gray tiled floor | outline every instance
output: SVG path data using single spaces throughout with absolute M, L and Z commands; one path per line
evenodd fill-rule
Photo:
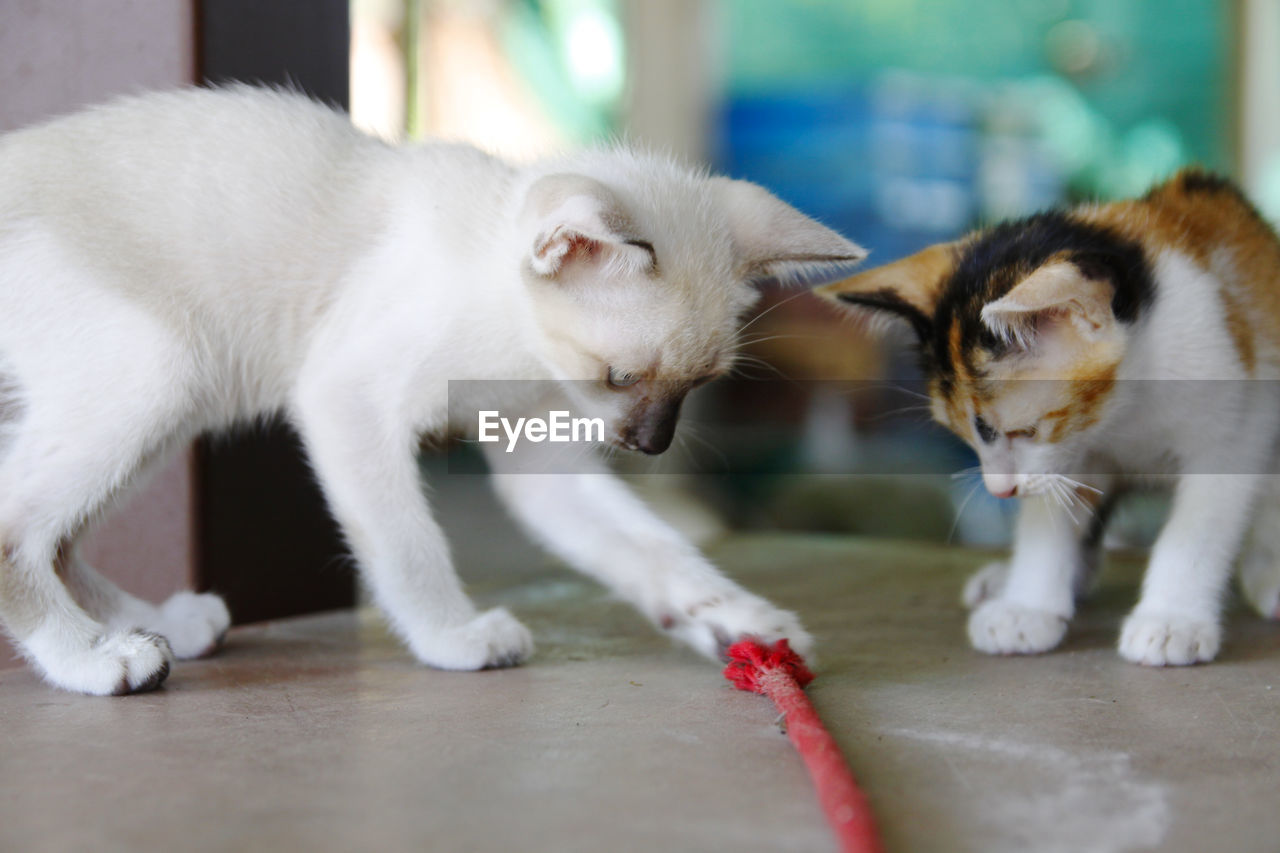
M 0 849 L 7 850 L 734 850 L 830 850 L 831 844 L 799 764 L 764 699 L 731 691 L 712 666 L 655 636 L 631 613 L 573 575 L 539 570 L 481 583 L 480 599 L 509 605 L 532 626 L 540 644 L 535 660 L 521 669 L 473 674 L 441 673 L 415 666 L 369 615 L 337 614 L 237 629 L 219 657 L 178 666 L 162 692 L 120 699 L 91 699 L 53 692 L 24 670 L 0 671 Z M 1134 596 L 1138 566 L 1122 563 L 1085 608 L 1063 651 L 1038 658 L 988 659 L 966 648 L 956 591 L 983 556 L 959 550 L 821 537 L 761 536 L 732 539 L 714 552 L 721 563 L 751 586 L 802 612 L 822 641 L 821 673 L 810 694 L 843 746 L 879 814 L 889 848 L 903 851 L 1280 850 L 1280 628 L 1237 611 L 1220 662 L 1190 669 L 1147 670 L 1124 663 L 1111 650 L 1119 620 Z

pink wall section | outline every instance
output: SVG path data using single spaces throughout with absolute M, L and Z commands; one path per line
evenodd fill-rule
M 194 0 L 2 0 L 0 8 L 0 133 L 122 93 L 191 83 L 195 73 Z M 145 598 L 160 598 L 190 583 L 193 563 L 193 534 L 192 455 L 189 450 L 158 475 L 128 505 L 105 521 L 86 543 L 83 554 L 123 587 Z M 16 664 L 12 651 L 0 637 L 0 667 Z
M 118 94 L 191 82 L 195 76 L 194 0 L 6 0 L 0 4 L 0 83 L 4 93 L 0 101 L 0 131 L 11 129 Z

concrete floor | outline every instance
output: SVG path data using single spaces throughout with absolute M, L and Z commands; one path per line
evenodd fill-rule
M 474 588 L 483 603 L 509 605 L 533 628 L 540 645 L 534 660 L 520 669 L 469 674 L 436 672 L 414 665 L 369 614 L 333 614 L 236 629 L 221 655 L 178 666 L 161 692 L 117 700 L 55 693 L 23 669 L 0 671 L 0 850 L 61 850 L 824 851 L 834 848 L 798 761 L 765 699 L 733 691 L 712 666 L 655 635 L 633 614 L 575 575 L 539 568 Z M 967 649 L 957 597 L 961 581 L 985 556 L 962 550 L 809 535 L 733 538 L 713 551 L 719 561 L 748 585 L 801 612 L 821 642 L 819 677 L 809 691 L 874 803 L 890 851 L 1280 850 L 1280 629 L 1235 609 L 1220 661 L 1191 669 L 1148 670 L 1121 662 L 1111 649 L 1121 616 L 1135 596 L 1139 565 L 1120 561 L 1082 613 L 1063 651 L 1037 658 L 991 659 Z

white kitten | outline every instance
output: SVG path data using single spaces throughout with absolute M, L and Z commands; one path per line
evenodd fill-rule
M 462 590 L 424 496 L 415 459 L 420 435 L 449 430 L 448 380 L 555 380 L 605 421 L 612 444 L 654 453 L 667 448 L 682 397 L 694 383 L 723 372 L 733 360 L 739 317 L 755 300 L 749 281 L 857 261 L 864 251 L 752 185 L 695 174 L 662 160 L 623 151 L 597 152 L 521 170 L 462 145 L 387 146 L 352 129 L 345 117 L 295 95 L 241 87 L 158 94 L 125 100 L 0 138 L 0 542 L 0 613 L 25 655 L 54 685 L 91 694 L 123 693 L 156 687 L 168 672 L 170 655 L 195 656 L 215 646 L 230 619 L 219 598 L 182 593 L 158 608 L 122 593 L 76 557 L 75 543 L 86 523 L 127 490 L 141 472 L 204 431 L 280 412 L 298 429 L 332 509 L 382 610 L 416 656 L 432 666 L 463 670 L 517 663 L 532 651 L 530 633 L 504 609 L 478 613 Z M 613 588 L 656 623 L 710 657 L 738 636 L 787 637 L 804 652 L 811 641 L 794 616 L 739 588 L 597 465 L 593 474 L 497 474 L 499 492 L 535 537 L 574 566 Z M 542 401 L 514 391 L 503 415 Z

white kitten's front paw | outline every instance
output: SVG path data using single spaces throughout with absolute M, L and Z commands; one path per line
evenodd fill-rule
M 173 595 L 160 606 L 160 620 L 149 628 L 167 638 L 176 659 L 190 659 L 204 656 L 216 650 L 221 643 L 230 625 L 230 614 L 223 600 L 217 595 L 180 592 Z
M 529 630 L 504 608 L 496 608 L 480 614 L 464 624 L 434 632 L 422 641 L 412 642 L 413 651 L 421 661 L 437 668 L 451 670 L 473 670 L 514 666 L 526 660 L 533 652 L 533 641 Z
M 1185 665 L 1211 661 L 1216 655 L 1220 647 L 1221 633 L 1219 626 L 1213 621 L 1196 619 L 1174 614 L 1151 613 L 1135 611 L 1125 620 L 1118 647 L 1121 656 L 1132 662 L 1150 666 Z
M 974 649 L 990 654 L 1035 654 L 1054 649 L 1066 634 L 1067 620 L 1058 614 L 996 599 L 983 602 L 969 615 L 968 634 Z
M 971 610 L 984 602 L 997 598 L 1004 587 L 1009 573 L 1009 564 L 1005 561 L 996 561 L 986 565 L 970 576 L 963 587 L 962 600 L 965 607 Z
M 50 682 L 66 690 L 93 695 L 123 695 L 156 689 L 169 674 L 173 653 L 164 637 L 139 630 L 130 630 L 108 635 L 86 650 L 72 654 L 52 656 L 45 654 L 37 655 L 36 662 Z
M 727 648 L 741 640 L 752 639 L 769 645 L 785 637 L 791 647 L 802 656 L 811 657 L 813 638 L 802 626 L 796 614 L 777 608 L 766 600 L 741 590 L 735 589 L 713 594 L 687 605 L 661 611 L 656 620 L 661 628 L 707 657 L 716 660 L 727 660 Z

